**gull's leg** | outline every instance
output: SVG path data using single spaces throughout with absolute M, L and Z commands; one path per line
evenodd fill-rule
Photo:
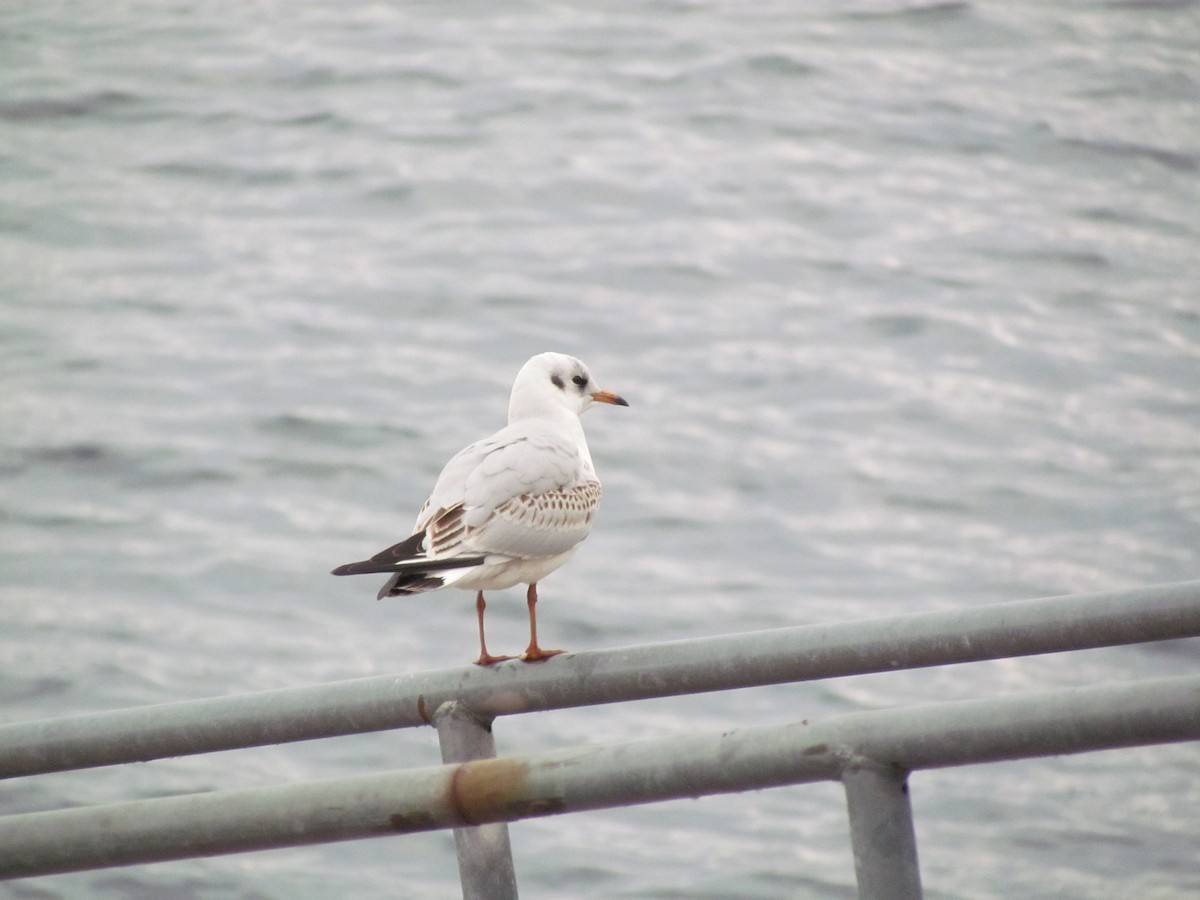
M 566 651 L 560 650 L 546 650 L 539 647 L 537 639 L 536 610 L 537 598 L 536 583 L 530 583 L 527 593 L 527 601 L 530 623 L 530 644 L 520 658 L 526 662 L 538 662 Z
M 476 607 L 478 622 L 478 628 L 481 652 L 479 657 L 473 662 L 477 665 L 486 666 L 497 662 L 512 659 L 512 656 L 492 656 L 487 652 L 484 636 L 484 613 L 486 606 L 482 589 L 477 593 Z

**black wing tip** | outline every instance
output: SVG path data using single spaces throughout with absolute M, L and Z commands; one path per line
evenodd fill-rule
M 365 574 L 395 574 L 401 572 L 432 572 L 450 569 L 468 568 L 484 563 L 485 556 L 475 556 L 434 560 L 406 560 L 390 563 L 382 563 L 376 558 L 342 565 L 331 571 L 332 575 L 339 576 Z
M 340 576 L 366 574 L 395 573 L 400 566 L 395 565 L 381 564 L 377 559 L 369 559 L 341 565 L 331 571 L 331 575 Z

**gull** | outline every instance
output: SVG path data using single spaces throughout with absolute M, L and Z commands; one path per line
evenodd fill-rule
M 565 354 L 550 352 L 531 357 L 520 370 L 512 387 L 506 428 L 461 450 L 446 464 L 418 515 L 411 536 L 366 560 L 345 564 L 331 571 L 335 575 L 389 573 L 377 598 L 415 594 L 451 586 L 477 592 L 476 600 L 480 653 L 474 664 L 485 666 L 514 657 L 489 655 L 484 636 L 485 590 L 499 590 L 525 583 L 531 642 L 519 659 L 529 662 L 541 661 L 564 651 L 543 649 L 538 645 L 536 615 L 537 583 L 566 562 L 589 533 L 602 493 L 579 417 L 595 403 L 629 406 L 621 396 L 597 387 L 583 362 Z

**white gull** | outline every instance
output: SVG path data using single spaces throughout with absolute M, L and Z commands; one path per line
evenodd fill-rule
M 516 377 L 510 399 L 507 426 L 490 437 L 469 445 L 448 461 L 418 516 L 411 536 L 367 560 L 346 564 L 332 571 L 334 575 L 390 573 L 377 597 L 409 595 L 451 586 L 475 591 L 480 647 L 476 664 L 486 665 L 513 657 L 489 655 L 484 638 L 484 590 L 498 590 L 526 583 L 531 642 L 520 658 L 533 663 L 564 651 L 542 649 L 537 642 L 536 611 L 538 582 L 566 562 L 589 533 L 602 493 L 579 417 L 595 402 L 629 406 L 619 395 L 597 388 L 582 361 L 560 353 L 542 353 L 527 361 Z

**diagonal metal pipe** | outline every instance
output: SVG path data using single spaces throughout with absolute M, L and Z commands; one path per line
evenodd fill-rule
M 414 832 L 841 778 L 869 767 L 893 772 L 1200 739 L 1200 675 L 1175 678 L 856 713 L 811 723 L 806 721 L 714 733 L 683 735 L 302 784 L 292 784 L 132 802 L 99 807 L 0 817 L 0 879 Z M 895 810 L 882 810 L 881 817 L 895 819 Z
M 382 676 L 237 696 L 205 699 L 0 726 L 0 778 L 430 724 L 441 704 L 458 700 L 484 718 L 538 711 L 938 665 L 1200 636 L 1200 580 L 1131 590 L 1022 601 L 869 620 L 832 623 L 566 655 L 532 666 L 513 661 L 485 669 L 474 666 L 413 674 Z

